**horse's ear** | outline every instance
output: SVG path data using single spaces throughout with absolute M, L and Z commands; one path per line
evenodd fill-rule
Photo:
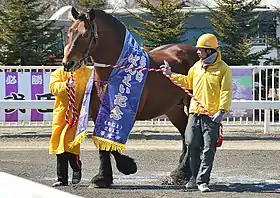
M 92 21 L 95 19 L 95 13 L 94 9 L 91 8 L 91 9 L 87 11 L 89 19 Z
M 72 6 L 71 13 L 72 17 L 76 20 L 78 19 L 79 14 L 77 10 L 73 7 Z

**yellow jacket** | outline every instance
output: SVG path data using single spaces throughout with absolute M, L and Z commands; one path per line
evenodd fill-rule
M 50 88 L 51 93 L 55 96 L 55 102 L 53 112 L 52 135 L 51 135 L 49 147 L 49 154 L 60 154 L 64 152 L 69 152 L 78 155 L 80 154 L 80 146 L 79 144 L 71 149 L 69 148 L 68 144 L 74 140 L 75 135 L 77 128 L 77 122 L 73 127 L 68 129 L 68 125 L 65 120 L 65 116 L 68 105 L 68 97 L 66 89 L 66 83 L 67 79 L 71 76 L 71 72 L 64 72 L 62 67 L 51 73 L 49 89 Z M 84 66 L 83 66 L 73 73 L 73 76 L 75 80 L 75 104 L 78 111 L 80 113 L 81 106 L 87 83 L 90 77 L 92 70 Z M 69 117 L 72 117 L 71 112 Z
M 173 78 L 181 84 L 188 90 L 193 90 L 193 95 L 211 114 L 215 114 L 219 110 L 223 109 L 227 112 L 229 111 L 232 99 L 232 73 L 230 68 L 225 62 L 221 60 L 221 55 L 219 51 L 216 61 L 213 64 L 209 65 L 207 69 L 202 68 L 202 60 L 197 61 L 190 69 L 187 76 L 185 75 L 172 73 L 171 77 Z M 192 113 L 205 114 L 202 108 L 198 107 L 197 103 L 192 99 L 191 102 L 189 112 Z

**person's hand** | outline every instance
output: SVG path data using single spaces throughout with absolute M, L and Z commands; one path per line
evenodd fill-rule
M 212 119 L 212 121 L 217 123 L 221 123 L 224 117 L 224 113 L 225 114 L 222 110 L 220 110 L 215 114 L 214 115 Z
M 160 66 L 160 68 L 163 72 L 165 75 L 171 75 L 172 74 L 171 67 L 170 67 L 168 62 L 165 60 L 164 59 L 164 64 Z
M 74 80 L 71 76 L 70 79 L 68 81 L 68 87 L 70 88 L 74 87 Z

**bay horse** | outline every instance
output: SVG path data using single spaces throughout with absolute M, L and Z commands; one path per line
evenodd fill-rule
M 86 13 L 80 13 L 73 7 L 71 11 L 73 19 L 73 23 L 68 32 L 69 37 L 68 41 L 69 49 L 66 53 L 63 59 L 64 71 L 74 71 L 81 66 L 81 62 L 85 60 L 89 57 L 93 57 L 94 61 L 102 64 L 111 65 L 115 65 L 122 50 L 126 32 L 126 27 L 115 17 L 101 10 L 95 9 L 91 9 Z M 184 106 L 188 106 L 190 102 L 189 96 L 180 88 L 175 85 L 165 76 L 160 72 L 149 72 L 141 95 L 139 107 L 137 113 L 136 120 L 145 120 L 155 118 L 165 114 L 181 134 L 183 145 L 178 167 L 167 176 L 169 184 L 184 184 L 189 180 L 190 174 L 190 170 L 188 157 L 184 134 L 188 119 L 187 115 L 184 111 Z M 150 68 L 158 68 L 162 65 L 164 60 L 168 61 L 173 71 L 177 73 L 186 74 L 191 66 L 199 59 L 194 46 L 187 44 L 169 44 L 154 49 L 149 52 L 150 60 Z M 99 149 L 100 166 L 98 174 L 92 178 L 91 183 L 98 187 L 109 187 L 113 182 L 112 170 L 110 154 L 114 156 L 118 170 L 125 174 L 134 174 L 137 170 L 137 166 L 133 159 L 116 151 L 104 151 Z M 98 91 L 103 87 L 97 82 L 104 81 L 108 81 L 112 67 L 94 67 L 95 76 L 94 89 L 92 90 L 90 107 L 91 117 L 95 122 L 102 99 Z

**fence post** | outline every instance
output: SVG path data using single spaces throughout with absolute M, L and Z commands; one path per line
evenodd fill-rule
M 264 134 L 269 134 L 270 132 L 270 109 L 265 109 L 264 112 Z

